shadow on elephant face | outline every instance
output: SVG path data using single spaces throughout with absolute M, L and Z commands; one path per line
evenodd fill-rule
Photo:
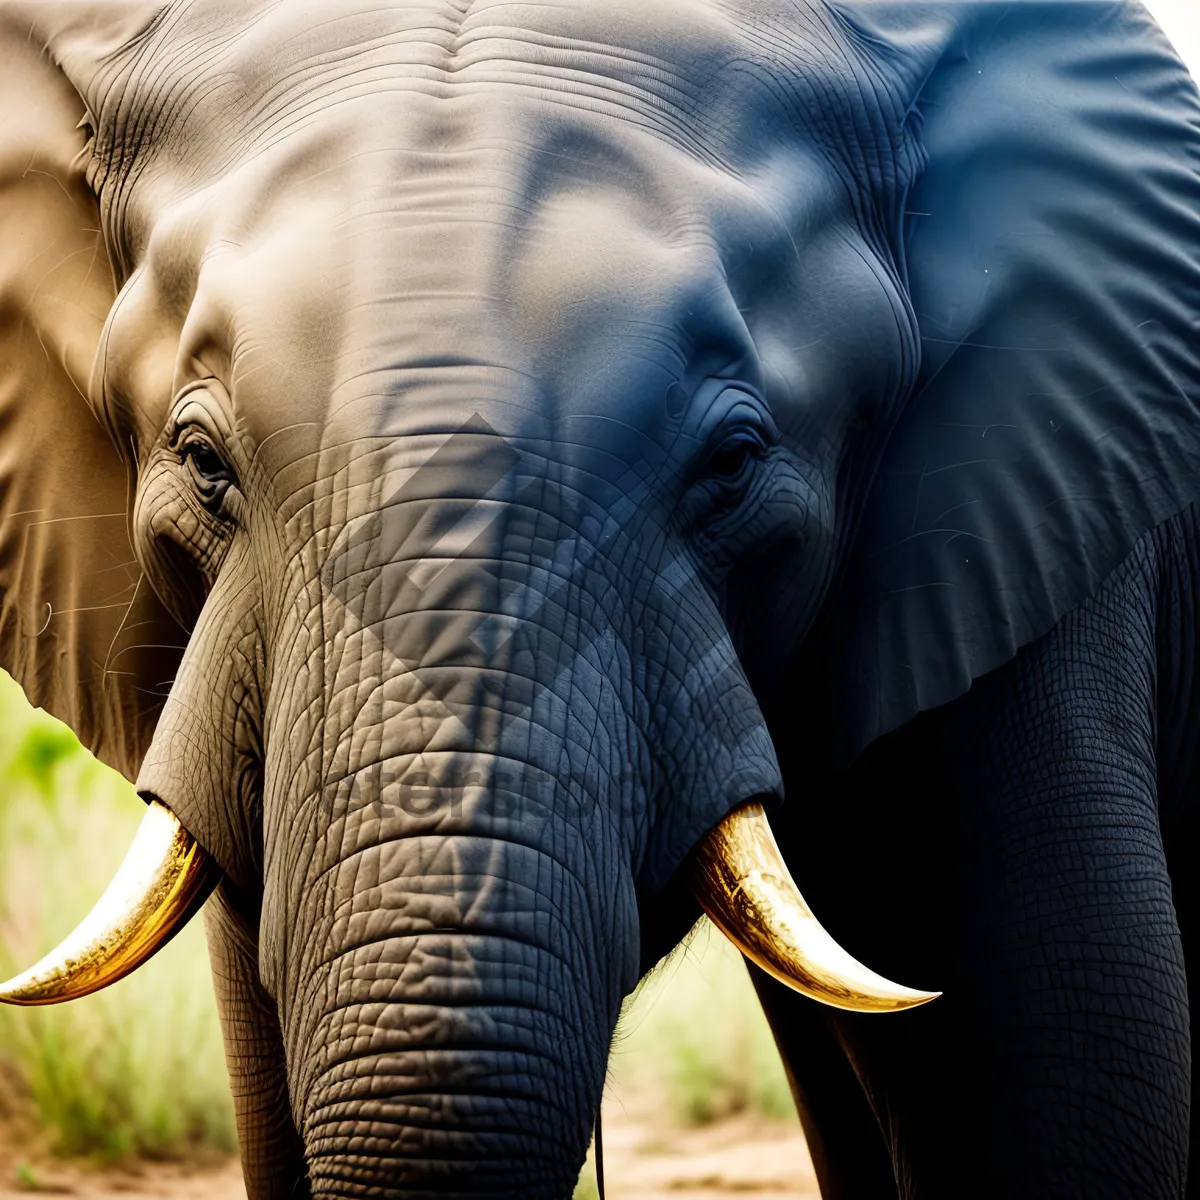
M 1151 520 L 1187 499 L 1191 452 L 1157 435 L 1197 393 L 1195 357 L 1181 356 L 1197 274 L 1165 249 L 1185 175 L 1161 164 L 1116 183 L 1130 136 L 1079 101 L 1042 120 L 1065 71 L 1043 59 L 1098 19 L 1083 2 L 998 25 L 995 13 L 747 5 L 737 18 L 704 4 L 509 10 L 347 3 L 328 21 L 303 4 L 10 3 L 0 3 L 0 338 L 5 349 L 0 651 L 27 691 L 172 811 L 222 869 L 221 912 L 210 926 L 240 1112 L 250 1189 L 263 1195 L 304 1169 L 321 1196 L 516 1188 L 525 1196 L 566 1194 L 587 1144 L 619 1005 L 648 963 L 697 915 L 676 874 L 695 845 L 741 803 L 784 791 L 763 712 L 802 660 L 808 686 L 828 685 L 835 741 L 848 753 L 956 693 L 1063 613 Z M 1150 99 L 1154 72 L 1177 70 L 1161 46 L 1122 75 L 1138 143 L 1188 143 L 1179 108 Z M 1144 275 L 1176 280 L 1138 297 L 1117 278 L 1129 256 L 1094 215 L 1131 188 Z M 1135 487 L 1096 424 L 1118 424 L 1161 469 Z M 256 1086 L 279 1099 L 285 1080 L 301 1143 L 254 1125 Z M 1042 70 L 1021 96 L 1010 73 L 968 72 L 977 49 Z M 1003 138 L 983 111 L 1018 109 L 1025 140 Z M 1105 180 L 1074 205 L 1038 201 L 1090 176 Z M 1025 240 L 1072 232 L 1033 266 Z M 1080 477 L 1113 503 L 1081 506 Z

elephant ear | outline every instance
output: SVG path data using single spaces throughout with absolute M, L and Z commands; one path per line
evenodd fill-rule
M 114 5 L 99 6 L 98 15 L 80 5 L 0 5 L 0 664 L 18 680 L 30 701 L 66 721 L 97 756 L 133 778 L 149 740 L 185 639 L 147 586 L 128 538 L 128 470 L 89 405 L 88 390 L 98 343 L 116 292 L 101 230 L 98 206 L 84 178 L 85 104 L 54 58 L 48 36 L 30 22 L 31 11 L 68 27 L 77 54 L 88 37 L 111 40 Z
M 1200 102 L 1192 79 L 1140 5 L 1064 0 L 916 7 L 853 2 L 836 7 L 867 53 L 914 78 L 911 133 L 923 143 L 925 163 L 904 204 L 906 270 L 924 351 L 919 380 L 888 445 L 861 517 L 819 667 L 837 699 L 835 739 L 843 762 L 920 711 L 946 703 L 1049 629 L 1120 563 L 1143 533 L 1200 497 Z

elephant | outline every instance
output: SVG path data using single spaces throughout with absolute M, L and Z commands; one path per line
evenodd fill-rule
M 1200 501 L 1200 95 L 1167 39 L 1133 0 L 134 0 L 0 0 L 0 664 L 147 800 L 146 822 L 110 890 L 64 945 L 0 991 L 24 1005 L 70 999 L 128 974 L 202 907 L 250 1197 L 570 1196 L 591 1139 L 621 1001 L 706 912 L 743 951 L 786 1067 L 826 1200 L 1200 1196 L 1188 999 L 1200 958 L 1196 883 Z

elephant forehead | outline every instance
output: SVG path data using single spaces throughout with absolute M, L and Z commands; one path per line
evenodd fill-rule
M 723 290 L 720 208 L 731 201 L 698 172 L 670 198 L 649 163 L 593 140 L 577 130 L 576 156 L 477 146 L 461 154 L 411 156 L 393 147 L 300 154 L 307 166 L 263 160 L 222 180 L 203 200 L 172 207 L 159 222 L 117 327 L 137 359 L 145 358 L 147 313 L 180 328 L 178 365 L 172 388 L 153 388 L 164 399 L 195 377 L 224 377 L 254 425 L 259 414 L 327 421 L 352 404 L 356 429 L 396 433 L 391 402 L 403 395 L 416 428 L 458 404 L 474 405 L 492 398 L 566 416 L 608 407 L 621 396 L 659 395 L 678 377 L 688 333 L 720 343 L 719 368 L 751 353 L 739 315 Z M 318 162 L 327 167 L 328 188 L 304 178 Z M 787 237 L 777 224 L 765 230 L 767 242 Z M 754 232 L 742 221 L 739 253 Z M 131 302 L 143 290 L 147 303 Z
M 176 376 L 143 387 L 155 412 L 193 376 L 225 378 L 256 442 L 297 418 L 326 424 L 348 405 L 357 431 L 396 434 L 394 401 L 402 395 L 412 427 L 447 429 L 447 411 L 467 420 L 488 399 L 562 417 L 609 409 L 622 398 L 648 397 L 645 424 L 655 423 L 664 391 L 684 372 L 738 376 L 753 384 L 753 348 L 738 306 L 754 300 L 741 281 L 801 271 L 836 226 L 839 242 L 854 236 L 841 191 L 816 159 L 799 176 L 808 182 L 788 198 L 783 181 L 771 196 L 763 178 L 758 190 L 677 152 L 665 154 L 642 137 L 619 138 L 589 113 L 571 113 L 557 122 L 510 121 L 508 140 L 468 137 L 440 150 L 423 149 L 390 131 L 406 117 L 424 121 L 436 100 L 397 97 L 364 101 L 375 122 L 347 109 L 346 121 L 296 134 L 240 164 L 206 188 L 163 205 L 118 317 L 105 367 L 127 374 L 116 341 L 141 363 L 147 354 L 146 324 L 166 322 L 178 344 Z M 486 128 L 488 103 L 470 100 Z M 627 407 L 621 419 L 643 424 Z M 795 154 L 786 172 L 797 179 Z
M 886 71 L 862 63 L 845 31 L 823 4 L 799 6 L 779 0 L 742 0 L 736 8 L 693 0 L 571 0 L 553 5 L 487 0 L 466 4 L 443 0 L 343 0 L 336 6 L 293 0 L 194 0 L 167 8 L 155 26 L 106 73 L 94 99 L 101 123 L 99 151 L 127 156 L 135 139 L 140 157 L 185 167 L 190 182 L 224 174 L 234 163 L 353 106 L 360 125 L 384 129 L 409 146 L 435 149 L 482 139 L 510 140 L 524 132 L 513 111 L 520 108 L 544 122 L 556 108 L 591 113 L 712 165 L 745 174 L 781 143 L 810 145 L 857 170 L 901 139 L 880 136 L 880 123 L 897 124 L 903 116 Z M 397 95 L 438 99 L 437 109 L 388 104 Z M 486 105 L 463 106 L 471 96 L 486 99 Z
M 591 5 L 338 3 L 194 1 L 170 8 L 118 65 L 98 118 L 97 155 L 134 166 L 98 175 L 113 242 L 157 280 L 145 310 L 161 313 L 160 295 L 194 293 L 183 328 L 175 377 L 142 384 L 148 412 L 195 375 L 224 376 L 253 440 L 283 467 L 297 455 L 316 462 L 306 438 L 276 431 L 305 427 L 327 446 L 409 431 L 449 433 L 480 414 L 507 435 L 521 414 L 587 416 L 621 396 L 647 398 L 647 413 L 620 412 L 624 422 L 652 426 L 665 391 L 682 372 L 730 377 L 758 370 L 743 313 L 761 307 L 760 281 L 786 273 L 791 282 L 821 274 L 801 253 L 820 239 L 860 246 L 856 222 L 873 206 L 847 203 L 845 178 L 858 141 L 873 145 L 872 162 L 904 140 L 877 135 L 886 94 L 858 83 L 862 72 L 824 8 L 775 10 L 773 0 L 752 0 L 739 12 L 672 0 Z M 129 353 L 146 344 L 132 306 L 126 306 Z M 705 363 L 684 361 L 697 344 L 711 349 Z

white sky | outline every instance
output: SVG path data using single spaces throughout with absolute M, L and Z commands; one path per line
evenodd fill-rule
M 1200 80 L 1200 0 L 1142 0 L 1173 42 L 1180 55 L 1189 66 L 1194 77 Z

